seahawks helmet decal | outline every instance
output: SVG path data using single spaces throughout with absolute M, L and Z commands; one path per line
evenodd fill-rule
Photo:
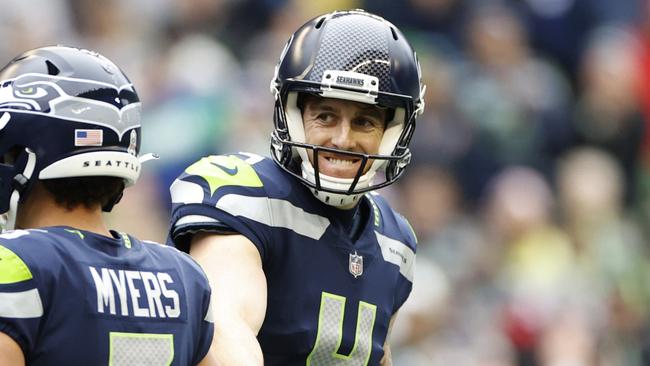
M 133 87 L 131 83 L 123 85 L 118 89 L 113 85 L 96 81 L 39 74 L 23 74 L 12 80 L 4 81 L 0 88 L 0 111 L 7 111 L 33 114 L 79 122 L 105 127 L 115 131 L 120 140 L 125 132 L 140 127 L 141 105 Z
M 140 154 L 141 136 L 141 104 L 136 90 L 126 75 L 110 60 L 95 52 L 73 47 L 59 46 L 47 46 L 23 52 L 0 69 L 0 214 L 8 214 L 7 227 L 11 228 L 18 204 L 27 198 L 35 182 L 39 180 L 96 176 L 123 178 L 125 187 L 133 184 L 139 179 L 141 163 L 151 156 Z

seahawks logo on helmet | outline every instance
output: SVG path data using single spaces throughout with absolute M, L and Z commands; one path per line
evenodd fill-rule
M 131 84 L 125 84 L 118 89 L 113 85 L 96 81 L 39 74 L 24 74 L 12 80 L 5 81 L 0 88 L 0 110 L 10 110 L 14 113 L 26 113 L 81 122 L 108 128 L 116 132 L 120 139 L 125 132 L 134 128 L 140 127 L 141 104 Z

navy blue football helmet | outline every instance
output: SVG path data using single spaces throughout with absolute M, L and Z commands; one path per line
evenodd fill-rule
M 36 179 L 46 179 L 91 176 L 107 176 L 123 178 L 126 186 L 133 184 L 138 178 L 140 171 L 139 147 L 140 143 L 141 105 L 137 94 L 131 82 L 115 64 L 106 58 L 92 51 L 62 46 L 53 46 L 30 50 L 17 57 L 0 70 L 0 154 L 3 158 L 0 164 L 0 214 L 15 212 L 18 203 L 25 198 Z
M 271 84 L 271 90 L 275 97 L 274 128 L 271 141 L 271 153 L 274 160 L 283 168 L 307 185 L 320 200 L 333 206 L 344 206 L 355 202 L 362 193 L 389 185 L 399 178 L 410 161 L 411 154 L 408 147 L 415 128 L 416 117 L 424 111 L 424 87 L 421 82 L 420 66 L 415 53 L 403 34 L 391 23 L 380 17 L 361 10 L 335 12 L 320 16 L 306 23 L 292 35 L 284 49 Z M 394 111 L 392 121 L 388 120 L 378 155 L 354 153 L 305 143 L 305 136 L 302 118 L 297 102 L 299 93 L 307 93 L 330 98 L 343 99 L 386 107 Z M 349 179 L 326 176 L 318 171 L 318 166 L 312 166 L 306 153 L 309 148 L 315 156 L 322 151 L 333 152 L 349 156 L 353 159 L 361 159 L 361 165 L 355 177 Z M 364 174 L 364 168 L 371 160 L 373 165 Z M 384 172 L 383 177 L 375 175 L 379 171 Z

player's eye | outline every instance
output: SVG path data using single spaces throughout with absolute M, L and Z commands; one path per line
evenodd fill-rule
M 333 121 L 334 117 L 335 116 L 331 113 L 329 113 L 323 112 L 325 113 L 320 113 L 317 115 L 317 119 L 323 122 L 329 122 Z
M 354 120 L 354 124 L 364 129 L 370 129 L 374 128 L 379 127 L 381 123 L 377 120 L 373 118 L 371 118 L 359 117 Z

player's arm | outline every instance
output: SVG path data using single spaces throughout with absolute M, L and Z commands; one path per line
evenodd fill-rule
M 24 366 L 25 362 L 23 353 L 19 345 L 10 337 L 6 334 L 0 331 L 0 366 Z
M 216 356 L 211 353 L 213 352 L 209 352 L 197 365 L 198 366 L 219 366 L 219 364 L 216 359 Z
M 389 342 L 390 340 L 391 333 L 395 319 L 396 319 L 397 313 L 393 314 L 390 320 L 386 338 L 385 341 L 383 349 L 384 351 L 384 355 L 380 361 L 380 365 L 383 366 L 392 366 L 392 358 L 390 346 Z
M 256 336 L 263 322 L 266 310 L 267 287 L 259 252 L 251 241 L 242 235 L 221 235 L 206 233 L 198 233 L 192 240 L 190 253 L 204 269 L 212 288 L 212 303 L 215 333 L 207 359 L 211 357 L 221 365 L 263 365 L 263 356 Z

